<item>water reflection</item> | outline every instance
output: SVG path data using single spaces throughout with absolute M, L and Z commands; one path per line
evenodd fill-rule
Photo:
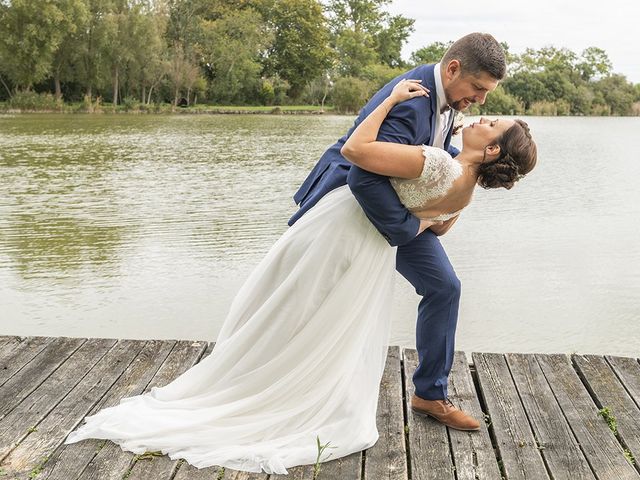
M 95 275 L 106 276 L 115 275 L 118 269 L 119 249 L 123 240 L 123 228 L 116 226 L 96 225 L 71 217 L 22 214 L 12 215 L 10 222 L 4 226 L 0 242 L 0 249 L 14 262 L 10 268 L 26 280 L 44 276 L 52 280 L 72 276 L 76 272 L 86 269 L 92 269 Z

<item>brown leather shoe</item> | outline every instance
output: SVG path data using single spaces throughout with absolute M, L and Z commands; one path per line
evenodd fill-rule
M 448 398 L 440 400 L 426 400 L 413 394 L 411 398 L 411 410 L 418 415 L 429 416 L 437 420 L 450 428 L 467 431 L 480 429 L 480 423 L 471 416 L 456 407 Z

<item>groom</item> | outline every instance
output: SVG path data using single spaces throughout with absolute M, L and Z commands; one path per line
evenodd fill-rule
M 448 378 L 452 365 L 461 285 L 438 238 L 449 229 L 458 216 L 424 231 L 419 219 L 408 211 L 400 201 L 387 177 L 362 170 L 345 159 L 340 152 L 342 146 L 360 122 L 376 108 L 390 93 L 394 85 L 403 78 L 419 79 L 432 94 L 428 97 L 419 97 L 396 105 L 382 124 L 377 140 L 413 145 L 426 144 L 446 149 L 453 157 L 460 152 L 450 144 L 455 111 L 465 109 L 474 103 L 484 104 L 487 93 L 494 90 L 506 71 L 505 54 L 499 43 L 490 34 L 472 33 L 461 38 L 451 45 L 439 63 L 419 66 L 395 78 L 377 92 L 361 110 L 351 129 L 325 152 L 294 196 L 294 200 L 301 207 L 288 222 L 291 226 L 326 193 L 347 183 L 369 219 L 392 246 L 397 246 L 396 268 L 413 286 L 422 299 L 418 309 L 416 340 L 419 364 L 413 376 L 415 392 L 411 399 L 411 408 L 415 413 L 432 416 L 449 427 L 464 430 L 478 430 L 480 425 L 478 421 L 452 404 L 447 395 Z

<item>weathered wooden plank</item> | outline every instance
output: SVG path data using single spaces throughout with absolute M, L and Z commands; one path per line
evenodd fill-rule
M 416 349 L 403 349 L 404 386 L 407 417 L 408 441 L 411 475 L 412 480 L 439 480 L 454 479 L 454 467 L 446 427 L 434 419 L 415 414 L 411 411 L 410 400 L 415 390 L 412 378 L 414 372 L 418 365 L 418 355 Z M 365 467 L 369 460 L 367 456 L 365 460 Z
M 127 388 L 125 392 L 120 392 L 119 398 L 115 399 L 115 391 L 113 387 L 109 392 L 109 403 L 118 404 L 122 398 L 141 394 L 170 354 L 176 342 L 167 340 L 161 341 L 153 340 L 148 342 L 121 378 L 126 377 L 128 373 L 134 380 L 127 381 Z M 127 474 L 134 461 L 135 454 L 124 450 L 116 443 L 108 441 L 93 458 L 82 472 L 78 478 L 85 480 L 120 480 Z M 97 439 L 86 441 L 100 443 Z
M 14 336 L 12 337 L 0 337 L 1 342 L 0 347 L 0 387 L 17 372 L 21 369 L 42 351 L 53 339 L 52 337 L 24 337 Z
M 448 385 L 448 393 L 451 400 L 457 407 L 465 411 L 480 421 L 481 431 L 464 431 L 453 429 L 448 429 L 455 467 L 456 480 L 501 480 L 501 476 L 487 427 L 468 364 L 465 354 L 461 352 L 455 352 L 454 359 Z
M 118 341 L 112 340 L 115 344 L 96 364 L 73 389 L 37 426 L 37 430 L 29 434 L 4 460 L 3 466 L 10 471 L 23 473 L 29 471 L 41 462 L 43 458 L 53 458 L 55 451 L 78 422 L 78 418 L 83 418 L 95 404 L 113 384 L 139 351 L 141 345 L 136 349 L 133 341 L 123 340 Z
M 121 398 L 135 394 L 137 389 L 142 390 L 155 372 L 148 372 L 148 365 L 149 359 L 161 355 L 166 355 L 167 346 L 165 342 L 159 341 L 130 341 L 134 359 L 127 363 L 129 359 L 113 358 L 113 361 L 121 365 L 122 373 L 115 381 L 106 393 L 91 409 L 87 415 L 91 415 L 104 408 L 118 404 Z M 88 465 L 98 453 L 104 450 L 112 442 L 96 439 L 89 439 L 68 445 L 63 444 L 55 451 L 53 456 L 46 464 L 38 480 L 42 478 L 54 480 L 73 480 L 79 477 L 86 468 L 92 469 Z M 108 464 L 97 462 L 92 466 L 97 468 L 104 467 L 107 472 L 111 468 Z M 77 424 L 82 423 L 84 417 L 75 419 Z M 127 468 L 129 464 L 129 459 L 126 464 L 123 468 Z
M 376 443 L 365 451 L 365 457 L 364 478 L 370 480 L 385 478 L 391 480 L 403 480 L 408 478 L 408 469 L 404 425 L 402 380 L 401 375 L 401 355 L 400 348 L 396 346 L 390 346 L 388 352 L 379 391 L 376 420 L 379 437 Z
M 221 468 L 216 466 L 199 469 L 187 463 L 183 463 L 180 467 L 176 475 L 173 480 L 253 480 L 269 480 L 269 475 L 265 473 L 260 473 L 242 472 L 234 470 Z M 285 478 L 291 478 L 286 476 L 285 476 Z
M 609 428 L 605 420 L 598 414 L 598 410 L 591 397 L 573 368 L 567 355 L 561 354 L 554 354 L 548 355 L 536 354 L 539 364 L 569 424 L 596 476 L 602 479 L 635 480 L 639 478 L 638 472 L 628 463 L 624 456 L 622 448 Z
M 640 410 L 623 386 L 603 356 L 592 355 L 573 355 L 572 357 L 580 375 L 587 383 L 587 388 L 595 397 L 598 408 L 607 407 L 617 423 L 617 431 L 620 438 L 634 457 L 640 460 Z
M 270 480 L 312 480 L 314 473 L 313 469 L 313 465 L 302 465 L 304 466 L 299 466 L 287 468 L 288 474 L 286 475 L 280 475 L 274 474 L 270 476 Z
M 496 441 L 496 446 L 499 453 L 506 476 L 509 480 L 522 479 L 549 479 L 540 451 L 536 446 L 534 437 L 518 393 L 512 379 L 506 360 L 502 354 L 492 353 L 473 353 L 472 357 L 475 365 L 482 395 L 491 421 L 491 425 Z
M 217 466 L 208 467 L 199 469 L 187 463 L 183 460 L 179 460 L 177 465 L 178 471 L 172 480 L 216 480 L 220 477 L 221 468 Z
M 87 373 L 116 342 L 112 339 L 91 339 L 86 342 L 28 396 L 0 421 L 0 437 L 3 441 L 0 445 L 0 459 L 4 459 L 14 447 L 21 442 L 49 413 L 84 377 Z M 17 457 L 15 468 L 18 472 L 27 467 Z
M 201 357 L 208 346 L 206 342 L 188 341 L 178 341 L 178 342 L 167 359 L 147 386 L 145 392 L 149 391 L 154 387 L 158 387 L 166 385 L 194 365 L 199 362 Z M 142 480 L 153 479 L 160 480 L 164 479 L 169 480 L 177 468 L 177 464 L 178 460 L 171 460 L 166 454 L 135 462 L 130 471 L 128 480 Z
M 321 463 L 320 468 L 320 473 L 317 480 L 361 480 L 362 474 L 362 470 L 363 452 L 356 452 L 341 458 L 328 461 Z
M 536 446 L 540 449 L 548 468 L 554 480 L 573 479 L 595 480 L 595 476 L 591 470 L 548 384 L 534 355 L 509 353 L 505 355 L 513 378 L 537 442 Z
M 613 356 L 605 356 L 607 360 L 616 374 L 621 380 L 629 394 L 634 400 L 636 404 L 640 408 L 640 365 L 636 359 L 627 357 Z
M 10 378 L 0 389 L 0 420 L 7 415 L 61 365 L 84 343 L 86 339 L 61 337 L 56 338 L 47 345 L 41 353 L 36 356 L 27 364 Z

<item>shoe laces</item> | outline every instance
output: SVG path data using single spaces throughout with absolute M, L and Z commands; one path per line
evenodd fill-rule
M 448 397 L 444 399 L 444 403 L 445 405 L 449 405 L 454 408 L 457 408 L 455 404 L 448 398 Z

